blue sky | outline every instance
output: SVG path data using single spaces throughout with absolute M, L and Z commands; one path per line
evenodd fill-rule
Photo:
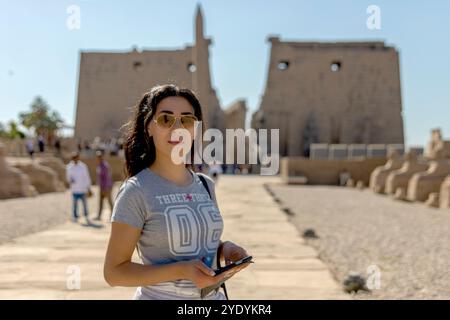
M 74 124 L 79 50 L 129 50 L 134 45 L 145 49 L 179 48 L 193 42 L 194 15 L 197 2 L 202 4 L 205 20 L 206 35 L 214 39 L 209 53 L 213 84 L 224 107 L 238 98 L 246 98 L 251 113 L 257 108 L 264 90 L 270 47 L 266 40 L 268 35 L 279 35 L 282 40 L 310 41 L 315 40 L 383 40 L 400 51 L 401 74 L 406 144 L 411 145 L 423 145 L 428 141 L 430 128 L 441 127 L 446 138 L 450 138 L 450 1 L 409 1 L 405 0 L 387 1 L 374 0 L 304 1 L 208 0 L 136 1 L 72 0 L 10 1 L 0 0 L 0 121 L 4 123 L 17 117 L 18 112 L 28 109 L 33 98 L 40 94 L 70 124 Z M 381 30 L 370 30 L 366 27 L 367 7 L 372 4 L 381 7 Z M 70 5 L 78 5 L 81 11 L 81 30 L 69 30 L 66 25 L 68 16 L 67 9 Z

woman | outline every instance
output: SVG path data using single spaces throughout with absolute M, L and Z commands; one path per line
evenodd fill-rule
M 243 248 L 229 241 L 221 242 L 220 238 L 223 230 L 223 221 L 216 202 L 213 181 L 205 175 L 211 195 L 202 184 L 198 175 L 181 162 L 171 160 L 172 149 L 179 143 L 188 143 L 193 157 L 194 124 L 202 120 L 201 106 L 193 92 L 187 89 L 181 89 L 173 85 L 155 86 L 145 94 L 137 106 L 134 118 L 128 125 L 129 131 L 125 146 L 127 180 L 121 186 L 115 201 L 111 220 L 112 228 L 104 266 L 104 278 L 112 286 L 127 286 L 138 287 L 134 299 L 200 299 L 200 289 L 213 285 L 225 277 L 231 277 L 236 271 L 222 274 L 214 277 L 212 271 L 215 267 L 216 255 L 220 246 L 221 258 L 227 264 L 249 255 Z M 172 137 L 172 132 L 180 128 L 188 129 L 191 139 L 186 142 Z M 225 295 L 216 290 L 208 294 L 204 299 L 223 300 Z M 130 262 L 136 245 L 143 264 Z M 247 266 L 249 263 L 242 265 L 237 271 Z

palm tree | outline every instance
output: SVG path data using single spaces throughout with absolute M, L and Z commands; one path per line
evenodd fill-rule
M 0 138 L 6 138 L 7 136 L 7 132 L 5 127 L 3 123 L 0 122 Z
M 8 124 L 8 128 L 6 128 L 4 124 L 0 122 L 0 136 L 1 138 L 12 139 L 18 138 L 22 139 L 25 138 L 25 134 L 21 131 L 19 130 L 18 125 L 15 121 L 10 121 Z
M 42 135 L 46 140 L 49 145 L 52 145 L 54 139 L 58 129 L 64 126 L 64 122 L 60 116 L 57 111 L 51 111 L 49 105 L 41 98 L 43 97 L 37 96 L 33 101 L 31 105 L 31 112 L 23 112 L 19 114 L 19 117 L 23 126 L 28 129 L 33 129 L 36 135 Z

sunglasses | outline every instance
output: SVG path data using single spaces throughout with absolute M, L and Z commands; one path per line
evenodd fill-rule
M 193 115 L 185 115 L 177 116 L 170 114 L 163 113 L 159 115 L 153 121 L 158 125 L 164 128 L 170 129 L 175 123 L 177 119 L 180 119 L 181 125 L 186 129 L 194 127 L 195 122 L 199 120 Z

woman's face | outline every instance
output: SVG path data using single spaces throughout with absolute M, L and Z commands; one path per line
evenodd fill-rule
M 155 145 L 156 153 L 167 157 L 171 157 L 173 148 L 177 146 L 177 150 L 180 150 L 182 145 L 184 150 L 190 150 L 194 137 L 194 126 L 186 125 L 186 127 L 183 126 L 180 118 L 177 118 L 172 127 L 168 128 L 160 123 L 155 122 L 159 117 L 163 117 L 164 115 L 168 115 L 168 117 L 160 118 L 167 120 L 171 116 L 179 117 L 183 115 L 187 115 L 194 116 L 194 110 L 190 103 L 183 97 L 166 97 L 156 107 L 156 112 L 148 126 L 148 134 L 153 137 L 153 140 Z M 176 129 L 179 133 L 180 129 L 187 129 L 183 132 L 189 135 L 187 140 L 180 144 L 183 139 L 174 133 Z

